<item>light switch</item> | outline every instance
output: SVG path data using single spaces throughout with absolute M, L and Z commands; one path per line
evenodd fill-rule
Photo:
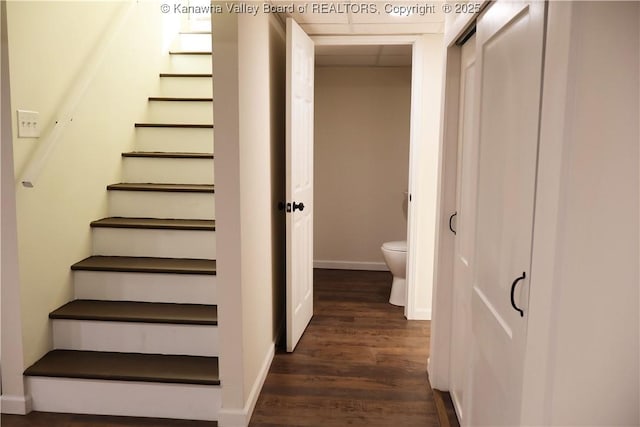
M 40 132 L 39 113 L 34 111 L 21 110 L 17 110 L 18 130 L 18 138 L 37 138 L 40 136 Z

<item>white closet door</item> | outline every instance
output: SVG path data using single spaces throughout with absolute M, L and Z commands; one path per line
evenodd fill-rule
M 471 336 L 471 302 L 472 270 L 475 230 L 475 197 L 476 175 L 476 140 L 473 125 L 475 102 L 475 35 L 465 42 L 461 49 L 459 124 L 458 128 L 456 213 L 455 220 L 451 222 L 455 231 L 452 321 L 450 379 L 450 393 L 461 425 L 466 425 L 466 405 L 465 394 L 468 382 L 468 371 Z
M 536 175 L 544 25 L 544 1 L 519 2 L 510 0 L 496 2 L 487 9 L 477 22 L 477 82 L 479 93 L 477 113 L 478 161 L 476 244 L 471 305 L 473 335 L 471 357 L 469 425 L 516 426 L 520 424 L 523 355 L 527 326 L 527 311 Z

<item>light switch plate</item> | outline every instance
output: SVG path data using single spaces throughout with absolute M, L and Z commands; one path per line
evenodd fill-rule
M 40 132 L 39 113 L 34 111 L 21 110 L 17 110 L 18 130 L 18 138 L 37 138 L 40 136 Z

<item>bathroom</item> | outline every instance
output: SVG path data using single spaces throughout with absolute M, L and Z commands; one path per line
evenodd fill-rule
M 381 249 L 384 243 L 403 242 L 386 248 L 392 250 L 392 257 L 405 260 L 402 243 L 406 244 L 410 133 L 411 91 L 411 45 L 364 46 L 316 46 L 315 90 L 314 195 L 314 268 L 389 271 Z M 404 305 L 405 294 L 403 285 L 394 286 L 393 305 Z

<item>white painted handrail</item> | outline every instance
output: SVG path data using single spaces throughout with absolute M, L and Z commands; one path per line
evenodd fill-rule
M 76 83 L 68 93 L 64 102 L 56 114 L 55 119 L 50 125 L 39 142 L 38 147 L 22 175 L 21 182 L 24 187 L 33 188 L 37 179 L 40 175 L 66 128 L 73 120 L 77 107 L 94 78 L 111 46 L 136 5 L 136 0 L 131 0 L 124 5 L 108 27 L 84 66 L 81 74 Z

